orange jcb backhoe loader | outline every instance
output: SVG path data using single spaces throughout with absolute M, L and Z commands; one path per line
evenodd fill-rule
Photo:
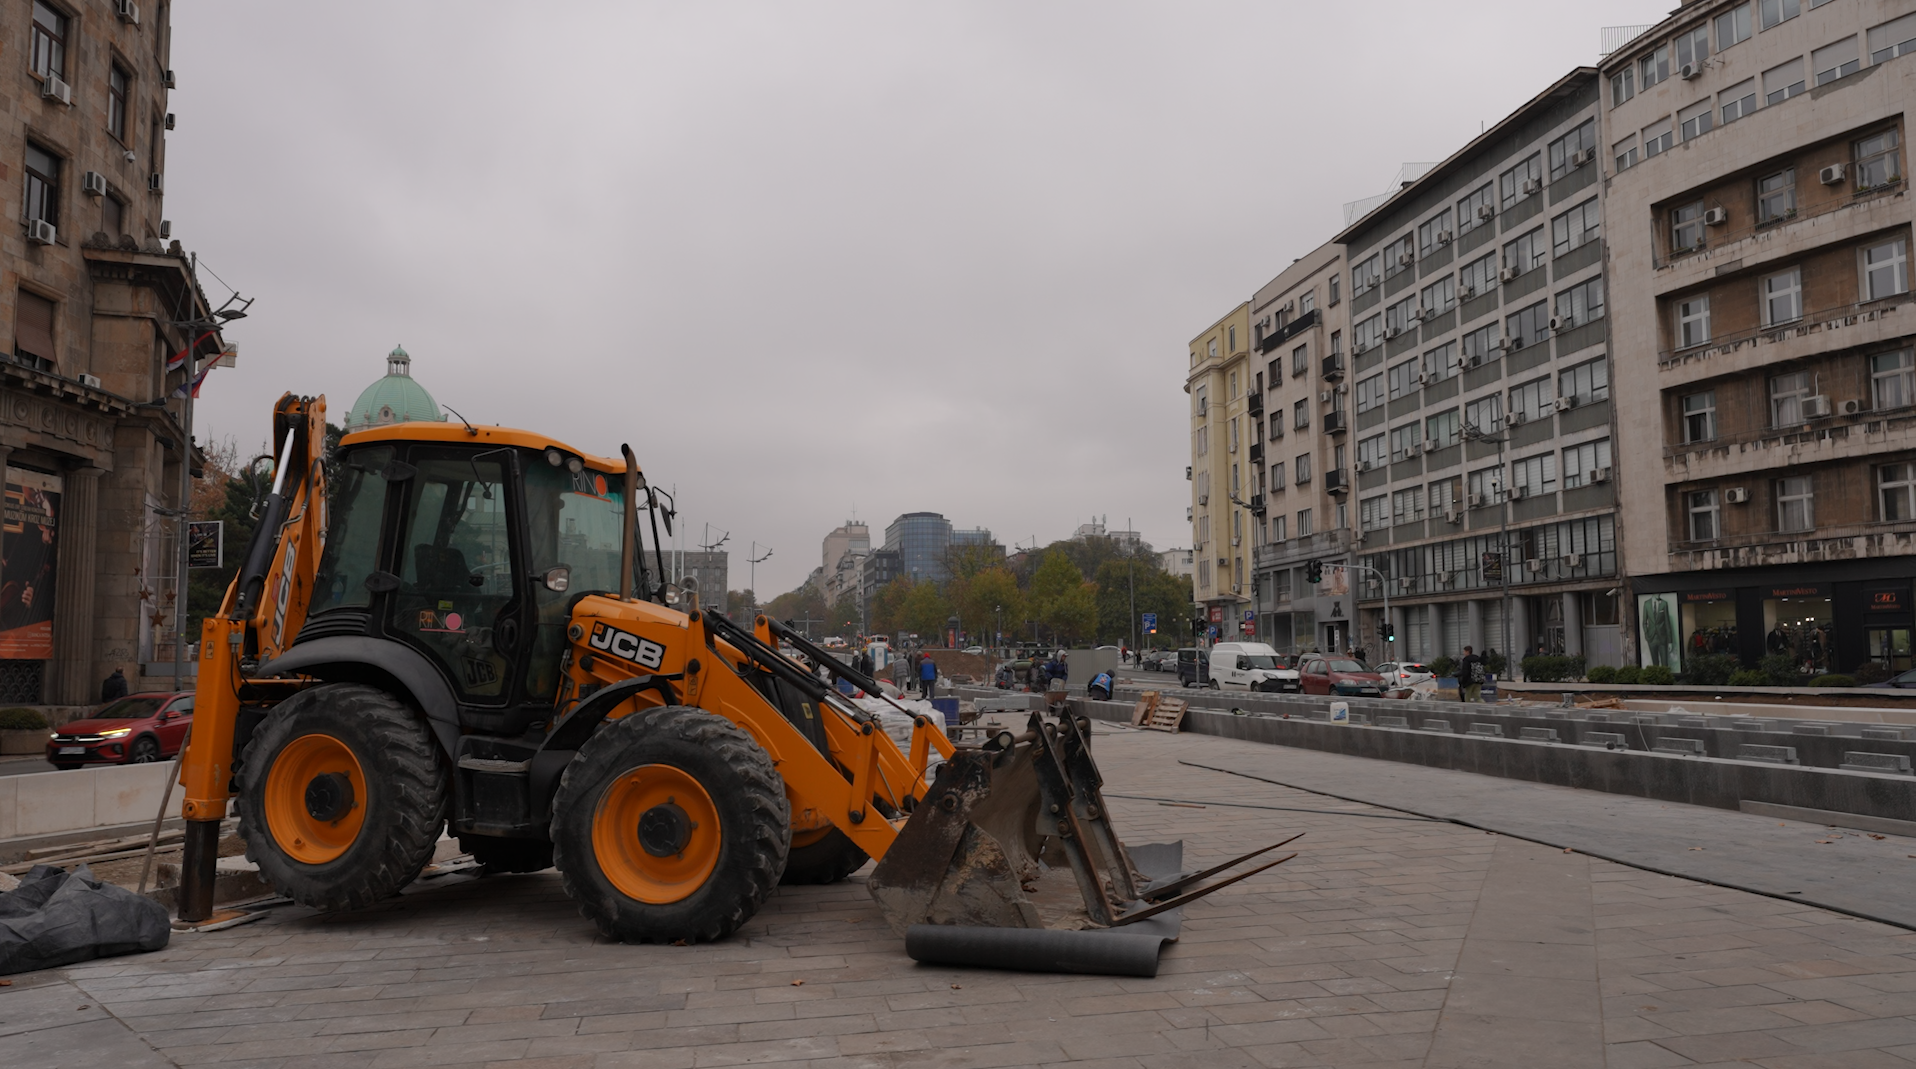
M 350 434 L 326 456 L 323 399 L 286 396 L 275 406 L 273 486 L 238 575 L 202 635 L 194 731 L 182 772 L 187 830 L 179 915 L 190 922 L 209 917 L 219 822 L 235 801 L 248 856 L 283 895 L 319 909 L 355 909 L 397 892 L 422 871 L 447 827 L 491 871 L 560 870 L 568 893 L 607 936 L 626 941 L 717 940 L 746 922 L 779 883 L 835 881 L 877 858 L 869 889 L 896 930 L 923 923 L 1022 928 L 1125 925 L 1216 889 L 1183 890 L 1226 867 L 1146 886 L 1108 822 L 1084 718 L 1033 713 L 1026 730 L 956 747 L 936 724 L 918 715 L 905 749 L 820 674 L 881 690 L 788 627 L 760 616 L 749 629 L 678 598 L 665 579 L 658 524 L 672 519 L 626 447 L 623 462 L 593 457 L 540 434 L 457 423 L 404 423 Z M 1041 874 L 1068 870 L 1077 894 L 1047 899 Z M 652 532 L 651 568 L 638 519 L 642 502 Z

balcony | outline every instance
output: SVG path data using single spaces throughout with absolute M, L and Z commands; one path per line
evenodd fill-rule
M 1249 447 L 1249 458 L 1252 463 L 1263 463 L 1265 454 L 1263 442 L 1252 442 Z
M 1250 502 L 1250 510 L 1255 515 L 1261 517 L 1266 514 L 1266 498 L 1263 494 L 1252 495 Z
M 1253 415 L 1261 415 L 1265 410 L 1265 399 L 1263 391 L 1254 389 L 1247 396 L 1247 410 Z
M 1340 468 L 1333 468 L 1324 472 L 1324 487 L 1326 491 L 1333 493 L 1347 493 L 1350 489 L 1350 481 L 1348 472 Z
M 1261 353 L 1268 353 L 1286 340 L 1317 324 L 1319 320 L 1319 310 L 1312 310 L 1294 318 L 1263 338 L 1258 344 L 1258 348 Z
M 1321 374 L 1323 379 L 1327 381 L 1334 381 L 1343 377 L 1345 370 L 1344 356 L 1340 353 L 1334 353 L 1323 357 L 1321 364 Z
M 1348 418 L 1345 410 L 1335 409 L 1323 415 L 1323 429 L 1326 434 L 1341 434 L 1348 430 Z

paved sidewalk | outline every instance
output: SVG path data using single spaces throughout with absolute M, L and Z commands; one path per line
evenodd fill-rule
M 19 978 L 0 992 L 0 1063 L 13 1067 L 147 1064 L 398 1069 L 433 1064 L 679 1069 L 751 1063 L 956 1069 L 1069 1064 L 1086 1069 L 1225 1069 L 1272 1066 L 1651 1066 L 1713 1064 L 1795 1069 L 1916 1065 L 1916 933 L 1808 906 L 1667 876 L 1513 838 L 1180 764 L 1259 761 L 1271 749 L 1207 736 L 1102 731 L 1096 748 L 1112 792 L 1201 803 L 1112 798 L 1112 810 L 1128 840 L 1185 839 L 1192 863 L 1221 858 L 1298 830 L 1299 858 L 1196 904 L 1156 979 L 1049 976 L 919 966 L 908 960 L 855 879 L 836 886 L 782 889 L 742 934 L 720 945 L 636 948 L 601 943 L 560 893 L 555 875 L 432 879 L 374 910 L 338 917 L 287 908 L 254 925 L 177 937 L 169 950 Z M 1361 785 L 1388 764 L 1284 750 L 1315 762 L 1318 772 Z M 78 1025 L 102 1043 L 100 1057 L 59 1055 L 46 1037 Z M 1739 815 L 1698 809 L 1704 821 Z

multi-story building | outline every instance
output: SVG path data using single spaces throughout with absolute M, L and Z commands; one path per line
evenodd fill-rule
M 1351 413 L 1325 428 L 1350 443 L 1347 475 L 1341 449 L 1324 477 L 1350 481 L 1358 589 L 1364 617 L 1357 644 L 1379 660 L 1461 655 L 1462 647 L 1587 655 L 1592 663 L 1618 663 L 1616 514 L 1600 180 L 1597 71 L 1579 67 L 1336 235 L 1348 261 Z M 1385 583 L 1396 643 L 1382 642 Z
M 1172 548 L 1157 553 L 1160 568 L 1167 573 L 1175 576 L 1194 577 L 1195 563 L 1193 550 Z
M 1786 653 L 1810 671 L 1847 671 L 1868 660 L 1910 668 L 1916 516 L 1916 314 L 1910 295 L 1909 110 L 1916 92 L 1916 14 L 1906 0 L 1692 0 L 1603 62 L 1605 203 L 1610 260 L 1613 343 L 1627 372 L 1617 380 L 1618 459 L 1627 525 L 1622 548 L 1636 617 L 1637 661 L 1679 666 L 1700 651 L 1731 652 L 1751 664 L 1767 653 Z
M 1254 575 L 1252 587 L 1255 635 L 1283 650 L 1316 648 L 1339 651 L 1349 646 L 1355 604 L 1336 582 L 1313 585 L 1304 580 L 1303 566 L 1312 559 L 1341 562 L 1349 549 L 1349 397 L 1342 247 L 1333 241 L 1305 255 L 1256 292 L 1248 309 L 1253 324 L 1252 398 L 1248 406 L 1252 484 L 1248 495 Z
M 869 525 L 855 520 L 849 520 L 825 536 L 822 545 L 822 593 L 828 603 L 835 603 L 847 594 L 856 591 L 857 559 L 871 551 Z
M 1190 342 L 1186 393 L 1190 396 L 1192 504 L 1187 514 L 1192 526 L 1196 566 L 1194 597 L 1219 635 L 1237 637 L 1244 609 L 1250 604 L 1248 566 L 1252 543 L 1247 528 L 1251 519 L 1249 498 L 1256 481 L 1249 448 L 1253 389 L 1250 362 L 1249 302 L 1237 306 Z
M 0 188 L 21 213 L 0 244 L 6 270 L 0 319 L 12 327 L 11 359 L 0 363 L 0 464 L 5 470 L 6 527 L 0 585 L 0 701 L 76 705 L 94 700 L 100 679 L 119 666 L 139 685 L 142 663 L 170 673 L 182 613 L 173 579 L 184 437 L 174 396 L 200 358 L 216 358 L 224 346 L 187 256 L 162 218 L 168 88 L 173 84 L 165 4 L 146 11 L 106 0 L 20 1 L 0 9 L 0 55 L 10 67 L 6 132 L 0 140 Z
M 680 580 L 689 579 L 695 583 L 701 607 L 723 613 L 728 611 L 729 552 L 722 550 L 679 551 L 675 556 L 676 573 Z
M 899 515 L 887 528 L 883 548 L 897 554 L 899 558 L 899 575 L 917 582 L 943 582 L 947 577 L 946 554 L 952 542 L 953 530 L 949 520 L 936 512 L 919 512 Z

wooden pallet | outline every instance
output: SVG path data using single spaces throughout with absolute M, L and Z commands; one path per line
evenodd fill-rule
M 1143 720 L 1138 726 L 1146 729 L 1177 733 L 1188 710 L 1188 702 L 1181 698 L 1169 697 L 1160 697 Z

